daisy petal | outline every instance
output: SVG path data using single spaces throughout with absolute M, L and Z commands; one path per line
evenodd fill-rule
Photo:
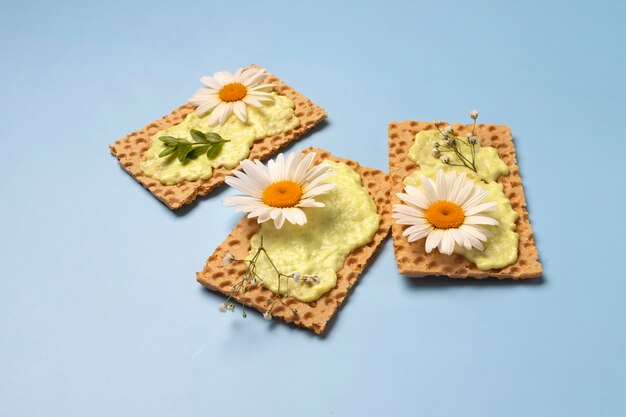
M 214 90 L 219 91 L 223 86 L 222 84 L 218 82 L 215 78 L 206 76 L 200 77 L 200 81 L 208 87 Z
M 309 207 L 325 207 L 325 204 L 321 202 L 318 202 L 311 198 L 307 199 L 305 199 L 300 201 L 297 207 L 304 207 L 302 208 Z
M 336 187 L 336 183 L 324 183 L 306 191 L 303 195 L 302 198 L 308 198 L 316 196 L 322 194 L 324 194 L 333 189 Z
M 489 193 L 488 191 L 480 189 L 475 187 L 474 189 L 474 193 L 468 197 L 467 201 L 460 206 L 465 210 L 468 210 L 479 204 Z
M 284 223 L 285 219 L 285 214 L 284 210 L 280 209 L 278 214 L 274 219 L 274 224 L 276 228 L 277 229 L 281 229 Z
M 199 105 L 197 109 L 195 110 L 196 114 L 201 115 L 203 115 L 208 112 L 214 109 L 219 103 L 219 101 L 215 100 L 210 100 L 212 101 L 207 101 Z
M 436 229 L 431 233 L 429 234 L 426 240 L 425 247 L 426 252 L 429 253 L 436 247 L 439 245 L 443 237 L 443 231 L 440 229 Z
M 299 162 L 293 173 L 293 179 L 295 182 L 302 183 L 307 173 L 312 162 L 316 155 L 314 152 L 310 152 Z
M 466 182 L 460 189 L 456 198 L 454 202 L 459 205 L 463 205 L 463 204 L 474 190 L 474 185 L 470 182 Z
M 214 74 L 213 78 L 222 86 L 236 82 L 235 81 L 233 77 L 232 74 L 226 71 L 221 71 Z
M 394 212 L 411 216 L 420 217 L 418 218 L 423 218 L 425 217 L 424 213 L 421 209 L 404 205 L 400 204 L 396 204 L 393 206 Z
M 433 228 L 429 225 L 430 224 L 425 223 L 421 225 L 414 225 L 405 229 L 403 233 L 404 237 L 411 234 L 415 234 L 422 231 Z
M 407 185 L 405 188 L 406 193 L 412 197 L 420 202 L 420 204 L 416 204 L 418 207 L 423 208 L 422 206 L 426 206 L 426 207 L 432 203 L 428 198 L 424 192 L 423 192 L 418 188 L 412 185 Z
M 259 108 L 259 107 L 263 107 L 263 104 L 256 98 L 249 95 L 245 95 L 247 96 L 242 99 L 242 101 L 248 105 Z
M 213 126 L 217 125 L 222 118 L 223 114 L 224 113 L 228 114 L 228 107 L 227 103 L 221 102 L 213 109 L 213 110 L 207 121 L 209 125 Z
M 238 101 L 234 103 L 233 107 L 233 111 L 236 116 L 244 123 L 247 123 L 247 109 L 245 103 L 242 101 Z
M 439 251 L 444 254 L 448 255 L 452 254 L 454 249 L 455 243 L 454 239 L 451 233 L 450 234 L 450 229 L 443 231 L 443 233 L 441 241 L 438 247 Z
M 238 178 L 234 176 L 230 176 L 225 178 L 225 182 L 229 185 L 247 194 L 252 197 L 261 198 L 263 189 L 257 184 L 248 177 Z
M 486 202 L 488 203 L 483 203 L 475 206 L 467 210 L 465 210 L 465 216 L 469 216 L 483 212 L 492 210 L 496 205 L 496 202 Z
M 445 174 L 443 170 L 439 170 L 437 174 L 437 180 L 436 178 L 435 188 L 437 196 L 439 200 L 448 200 L 448 196 L 447 179 Z
M 234 103 L 232 102 L 228 102 L 230 103 L 222 103 L 225 105 L 225 109 L 220 116 L 219 121 L 219 125 L 223 125 L 231 114 L 232 114 L 233 110 Z
M 461 231 L 479 240 L 484 241 L 487 239 L 486 235 L 478 228 L 474 226 L 464 224 L 459 227 Z
M 411 242 L 422 239 L 426 237 L 433 231 L 433 227 L 429 227 L 429 228 L 416 232 L 408 236 L 408 241 Z
M 267 221 L 270 220 L 270 210 L 267 210 L 258 216 L 257 221 L 259 224 Z
M 449 201 L 454 202 L 458 204 L 457 201 L 459 192 L 465 183 L 465 181 L 466 175 L 464 171 L 461 175 L 457 176 L 453 182 L 450 187 L 449 193 L 448 195 Z
M 238 205 L 253 206 L 257 204 L 262 205 L 262 202 L 258 199 L 253 197 L 247 196 L 232 196 L 226 198 L 223 203 L 223 207 L 228 207 Z
M 439 200 L 435 187 L 435 185 L 432 180 L 427 177 L 423 175 L 420 175 L 420 180 L 424 189 L 424 192 L 426 196 L 431 203 L 434 202 L 439 201 Z
M 473 215 L 465 218 L 464 224 L 473 225 L 496 225 L 499 223 L 498 220 L 488 216 Z

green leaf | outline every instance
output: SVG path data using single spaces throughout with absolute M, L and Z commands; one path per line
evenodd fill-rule
M 212 159 L 218 155 L 222 148 L 223 144 L 230 141 L 224 139 L 218 134 L 214 132 L 208 132 L 204 133 L 193 128 L 190 133 L 194 141 L 190 141 L 183 138 L 178 138 L 171 136 L 162 136 L 158 138 L 164 143 L 165 147 L 158 156 L 165 157 L 172 155 L 176 155 L 177 159 L 182 163 L 187 159 L 196 159 L 201 155 L 206 154 L 207 158 Z
M 187 158 L 190 159 L 195 159 L 206 152 L 207 152 L 210 147 L 210 145 L 205 145 L 203 146 L 199 146 L 195 148 L 187 154 Z
M 209 142 L 216 143 L 223 141 L 223 138 L 218 134 L 214 132 L 209 132 L 205 134 L 206 138 Z
M 181 144 L 190 143 L 190 142 L 184 139 L 172 137 L 173 136 L 162 136 L 158 138 L 160 140 L 166 144 L 172 146 L 176 146 Z
M 207 157 L 208 159 L 212 159 L 216 157 L 219 153 L 220 152 L 223 145 L 224 141 L 217 143 L 210 147 L 207 152 Z
M 178 148 L 177 156 L 179 161 L 182 162 L 184 161 L 191 150 L 192 150 L 192 146 L 189 144 L 185 145 L 183 145 Z
M 198 130 L 193 129 L 193 130 L 190 131 L 190 133 L 193 139 L 198 143 L 209 143 L 209 142 L 206 138 L 204 133 Z
M 176 152 L 177 148 L 175 147 L 171 147 L 167 146 L 159 155 L 159 157 L 165 157 L 170 155 Z

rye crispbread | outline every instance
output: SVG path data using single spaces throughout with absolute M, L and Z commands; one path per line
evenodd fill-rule
M 504 268 L 485 271 L 479 270 L 475 265 L 460 255 L 454 254 L 450 256 L 441 254 L 435 249 L 430 254 L 425 253 L 424 239 L 409 243 L 402 233 L 407 226 L 392 222 L 393 245 L 398 267 L 401 274 L 414 277 L 441 275 L 453 278 L 483 278 L 490 277 L 519 279 L 540 277 L 542 273 L 542 267 L 538 259 L 538 255 L 528 215 L 522 182 L 519 172 L 514 145 L 510 129 L 506 126 L 479 124 L 476 128 L 476 134 L 480 139 L 482 145 L 496 148 L 500 157 L 508 166 L 510 171 L 509 175 L 499 177 L 498 182 L 504 186 L 504 193 L 520 216 L 516 223 L 516 231 L 519 235 L 519 256 L 517 262 Z M 390 123 L 388 129 L 390 177 L 392 192 L 392 204 L 402 203 L 396 194 L 404 191 L 403 179 L 420 166 L 408 158 L 408 152 L 414 142 L 416 134 L 423 130 L 435 129 L 434 124 L 427 122 L 406 121 Z M 454 124 L 454 130 L 462 135 L 470 131 L 471 125 Z
M 172 209 L 176 209 L 192 202 L 196 197 L 205 195 L 223 183 L 225 177 L 232 171 L 223 167 L 214 168 L 212 178 L 192 181 L 184 181 L 174 185 L 165 185 L 156 179 L 150 178 L 143 173 L 139 166 L 144 154 L 149 149 L 151 136 L 161 130 L 182 122 L 188 114 L 195 110 L 196 106 L 189 104 L 185 104 L 175 109 L 168 115 L 151 123 L 143 128 L 128 135 L 110 146 L 110 151 L 119 161 L 122 167 L 126 171 L 146 188 L 157 198 Z M 295 104 L 295 114 L 300 120 L 300 124 L 297 128 L 275 135 L 256 140 L 250 150 L 249 159 L 266 159 L 279 149 L 294 141 L 310 130 L 326 117 L 326 111 L 313 103 L 303 95 L 270 73 L 264 82 L 276 84 L 273 91 L 292 99 Z
M 304 152 L 316 152 L 315 164 L 325 159 L 345 163 L 356 171 L 361 177 L 363 185 L 375 201 L 380 218 L 380 225 L 372 240 L 367 244 L 352 251 L 346 259 L 343 266 L 337 273 L 337 286 L 315 301 L 306 303 L 289 296 L 285 301 L 288 306 L 297 310 L 297 316 L 291 310 L 277 303 L 272 311 L 272 315 L 299 326 L 313 330 L 317 334 L 323 333 L 329 321 L 336 313 L 364 269 L 372 259 L 376 250 L 388 234 L 391 226 L 390 207 L 390 192 L 388 178 L 386 174 L 378 170 L 361 166 L 353 161 L 336 157 L 323 150 L 308 147 Z M 272 297 L 273 293 L 260 285 L 253 286 L 245 295 L 231 291 L 230 287 L 241 279 L 246 270 L 245 266 L 241 261 L 225 265 L 223 259 L 226 253 L 230 252 L 238 259 L 245 259 L 250 249 L 250 239 L 260 227 L 255 219 L 248 219 L 244 217 L 225 240 L 208 259 L 202 272 L 197 273 L 197 281 L 207 288 L 232 296 L 240 302 L 263 313 L 268 310 L 267 299 Z

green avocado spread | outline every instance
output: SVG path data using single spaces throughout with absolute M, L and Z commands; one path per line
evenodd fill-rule
M 479 178 L 485 181 L 496 181 L 502 175 L 508 175 L 509 171 L 508 166 L 500 158 L 496 149 L 492 147 L 475 146 L 475 162 L 477 173 L 464 167 L 454 166 L 442 163 L 438 158 L 432 156 L 432 142 L 437 141 L 441 142 L 437 130 L 420 131 L 416 136 L 414 145 L 409 150 L 408 157 L 419 165 L 425 175 L 430 176 L 433 174 L 436 176 L 437 171 L 441 169 L 445 172 L 449 172 L 453 170 L 459 172 L 466 172 L 468 177 Z M 453 153 L 446 153 L 450 158 L 450 164 L 459 164 L 461 160 Z
M 512 207 L 503 190 L 503 186 L 495 181 L 502 175 L 508 175 L 509 169 L 499 156 L 495 148 L 476 145 L 476 157 L 475 161 L 477 173 L 463 166 L 453 166 L 442 163 L 439 159 L 432 156 L 432 141 L 439 141 L 438 130 L 421 131 L 416 135 L 414 144 L 409 151 L 408 157 L 415 162 L 420 165 L 420 170 L 415 171 L 404 180 L 405 185 L 413 185 L 421 189 L 419 175 L 423 174 L 434 180 L 440 168 L 446 172 L 453 170 L 459 173 L 465 172 L 468 179 L 473 180 L 477 186 L 489 191 L 489 195 L 485 198 L 485 202 L 491 201 L 496 202 L 495 209 L 488 214 L 499 221 L 498 225 L 482 225 L 493 234 L 484 244 L 484 250 L 473 249 L 469 250 L 456 244 L 454 252 L 475 263 L 479 270 L 485 270 L 501 268 L 516 262 L 518 257 L 518 243 L 519 237 L 515 230 L 519 215 Z M 458 159 L 454 154 L 450 153 L 451 163 L 457 163 Z
M 360 176 L 346 164 L 327 161 L 330 165 L 334 175 L 324 181 L 337 184 L 335 188 L 315 198 L 326 205 L 321 208 L 304 208 L 307 218 L 307 224 L 299 226 L 286 222 L 281 229 L 276 229 L 272 221 L 262 223 L 259 231 L 251 238 L 251 249 L 247 259 L 251 259 L 258 249 L 263 237 L 263 245 L 278 270 L 282 273 L 288 275 L 298 272 L 303 275 L 320 277 L 319 285 L 309 281 L 299 280 L 296 284 L 292 279 L 280 278 L 280 293 L 289 295 L 305 302 L 314 301 L 336 286 L 337 272 L 341 269 L 347 256 L 355 249 L 369 243 L 379 228 L 380 220 L 374 200 L 362 185 Z M 257 261 L 257 275 L 263 279 L 263 285 L 275 293 L 279 293 L 279 280 L 275 271 L 265 257 L 261 256 Z
M 272 92 L 274 101 L 260 108 L 248 106 L 248 123 L 243 123 L 233 113 L 222 126 L 209 126 L 207 121 L 211 112 L 199 117 L 194 111 L 185 117 L 184 121 L 169 128 L 156 132 L 151 138 L 150 146 L 145 155 L 145 160 L 140 163 L 140 167 L 144 174 L 161 182 L 166 185 L 172 185 L 186 180 L 209 179 L 212 175 L 213 169 L 221 166 L 230 169 L 236 167 L 238 163 L 247 157 L 254 141 L 269 136 L 275 135 L 299 126 L 300 122 L 294 113 L 294 102 L 289 98 Z M 212 159 L 202 156 L 192 160 L 186 160 L 182 163 L 173 155 L 161 158 L 158 156 L 164 148 L 164 144 L 157 138 L 163 136 L 172 136 L 193 141 L 189 132 L 194 129 L 204 132 L 216 132 L 224 139 L 230 141 L 225 143 L 217 156 Z

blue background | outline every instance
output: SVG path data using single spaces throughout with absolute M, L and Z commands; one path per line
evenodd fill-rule
M 150 2 L 115 4 L 2 2 L 0 8 L 0 108 L 2 155 L 0 166 L 0 416 L 188 416 L 221 415 L 297 416 L 394 415 L 431 416 L 626 416 L 626 279 L 624 275 L 624 123 L 626 119 L 625 2 L 461 1 L 423 2 L 217 2 L 204 0 L 167 5 Z M 224 298 L 202 289 L 194 275 L 240 217 L 220 203 L 233 190 L 222 190 L 179 213 L 169 211 L 120 168 L 107 145 L 183 104 L 200 85 L 198 78 L 225 69 L 232 70 L 255 62 L 286 80 L 328 111 L 329 123 L 291 148 L 317 146 L 387 171 L 387 122 L 408 119 L 466 121 L 469 109 L 479 108 L 482 122 L 512 126 L 531 216 L 545 273 L 542 280 L 511 282 L 433 279 L 411 280 L 398 275 L 389 240 L 354 290 L 325 338 L 279 323 L 267 323 L 258 315 L 220 314 L 216 307 Z

